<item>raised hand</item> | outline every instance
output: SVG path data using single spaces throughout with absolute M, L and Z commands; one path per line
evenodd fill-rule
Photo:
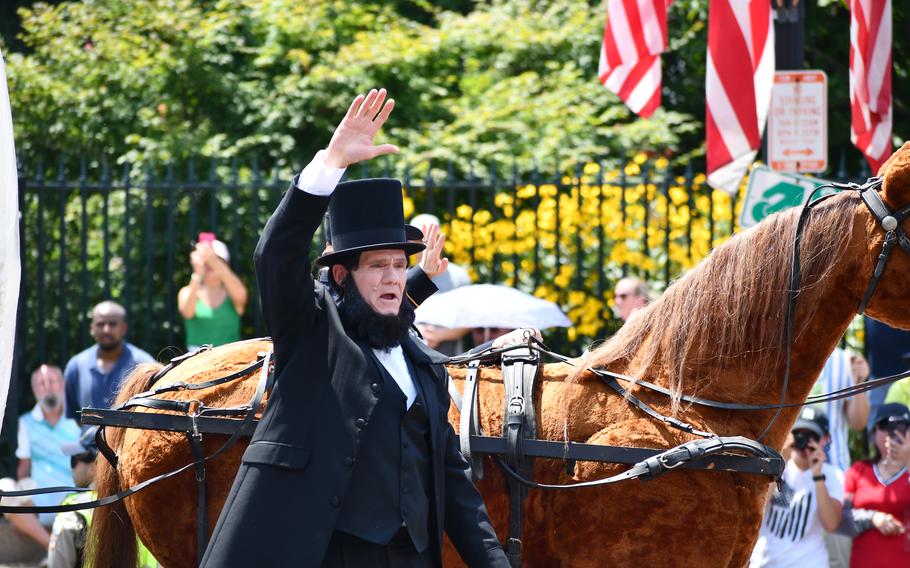
M 423 251 L 419 265 L 426 275 L 432 278 L 446 271 L 448 266 L 448 259 L 441 256 L 445 242 L 445 235 L 437 224 L 423 224 L 422 231 L 425 236 L 424 241 L 427 248 Z
M 324 164 L 329 167 L 344 168 L 361 161 L 368 160 L 385 154 L 398 153 L 399 149 L 391 144 L 374 145 L 374 139 L 378 131 L 388 118 L 394 107 L 394 99 L 386 100 L 386 89 L 377 90 L 373 89 L 366 95 L 358 95 L 351 104 L 344 118 L 336 129 L 328 146 L 324 158 Z

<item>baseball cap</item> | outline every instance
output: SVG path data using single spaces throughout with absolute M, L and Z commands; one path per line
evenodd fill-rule
M 878 408 L 875 417 L 874 424 L 877 425 L 884 423 L 905 422 L 910 423 L 910 410 L 906 405 L 894 402 L 884 404 Z
M 87 453 L 98 453 L 98 448 L 95 441 L 95 437 L 98 427 L 94 426 L 88 428 L 83 431 L 78 441 L 72 442 L 68 442 L 61 444 L 61 449 L 64 455 L 71 456 L 79 455 Z
M 803 430 L 808 430 L 822 437 L 828 433 L 829 423 L 828 419 L 825 413 L 819 409 L 812 407 L 804 407 L 800 413 L 799 416 L 790 431 Z

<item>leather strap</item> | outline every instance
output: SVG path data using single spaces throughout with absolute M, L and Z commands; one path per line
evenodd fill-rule
M 500 458 L 494 458 L 496 462 L 511 479 L 529 488 L 559 490 L 597 487 L 634 479 L 648 480 L 667 472 L 703 460 L 708 460 L 717 455 L 728 452 L 746 452 L 758 459 L 776 462 L 775 472 L 783 472 L 783 461 L 778 453 L 762 443 L 742 437 L 714 438 L 694 440 L 666 450 L 637 463 L 624 472 L 607 478 L 583 482 L 564 484 L 541 484 L 527 478 L 510 467 Z
M 459 430 L 460 450 L 463 456 L 470 466 L 473 481 L 477 481 L 483 478 L 483 467 L 482 458 L 475 459 L 471 454 L 470 439 L 471 434 L 481 434 L 478 407 L 476 402 L 478 386 L 477 381 L 478 369 L 480 364 L 480 360 L 472 360 L 468 365 L 465 378 L 463 399 L 460 414 Z
M 104 498 L 86 502 L 52 506 L 22 506 L 0 505 L 0 513 L 43 513 L 50 512 L 54 513 L 96 508 L 117 502 L 144 489 L 149 486 L 176 476 L 196 466 L 196 460 L 171 472 L 154 477 L 127 489 Z M 210 461 L 221 455 L 228 450 L 248 431 L 256 413 L 261 405 L 271 373 L 269 363 L 271 359 L 271 350 L 265 357 L 256 391 L 252 397 L 246 414 L 242 420 L 238 420 L 237 428 L 220 448 L 210 455 L 204 457 L 201 461 Z M 0 492 L 0 498 L 7 496 L 22 496 L 88 490 L 84 488 L 67 488 L 42 488 L 28 491 Z M 117 463 L 116 455 L 114 455 L 112 465 Z M 100 438 L 96 435 L 96 440 Z
M 201 566 L 203 556 L 208 545 L 207 516 L 206 511 L 207 505 L 206 492 L 204 454 L 202 446 L 202 434 L 197 430 L 194 432 L 186 432 L 187 437 L 193 454 L 198 492 L 197 515 L 197 566 Z
M 536 438 L 536 421 L 533 400 L 535 381 L 539 367 L 539 354 L 528 346 L 502 354 L 502 375 L 505 392 L 505 405 L 503 423 L 503 436 L 506 441 L 505 462 L 523 476 L 530 477 L 533 472 L 533 458 L 525 456 L 523 446 L 525 440 Z M 526 487 L 510 479 L 508 480 L 510 513 L 509 518 L 509 531 L 506 543 L 506 554 L 512 568 L 518 568 L 522 565 L 521 558 L 521 538 L 523 519 L 524 502 L 527 492 Z

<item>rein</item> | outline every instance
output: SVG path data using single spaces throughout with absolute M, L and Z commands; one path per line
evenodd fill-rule
M 823 189 L 829 189 L 858 191 L 861 198 L 879 225 L 885 232 L 885 241 L 868 287 L 858 307 L 857 313 L 862 315 L 873 295 L 896 241 L 909 256 L 910 254 L 910 243 L 901 225 L 910 215 L 910 205 L 905 206 L 893 214 L 879 195 L 878 190 L 882 185 L 882 180 L 879 176 L 868 179 L 864 184 L 848 183 L 850 184 L 832 183 L 820 185 L 813 190 L 801 211 L 794 240 L 791 269 L 791 282 L 788 293 L 786 324 L 786 365 L 780 395 L 780 402 L 776 407 L 776 412 L 757 439 L 762 440 L 768 434 L 784 408 L 788 408 L 786 401 L 791 371 L 792 358 L 794 315 L 801 276 L 800 261 L 800 246 L 804 230 L 808 222 L 812 208 L 836 194 L 827 195 L 812 201 L 815 194 Z

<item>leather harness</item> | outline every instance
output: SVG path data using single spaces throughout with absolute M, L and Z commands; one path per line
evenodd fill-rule
M 878 193 L 882 180 L 873 177 L 865 184 L 830 184 L 816 188 L 801 214 L 795 239 L 787 321 L 787 364 L 779 404 L 750 405 L 717 401 L 682 394 L 680 400 L 715 409 L 748 411 L 777 410 L 757 441 L 738 436 L 725 437 L 699 430 L 681 420 L 661 414 L 620 385 L 623 381 L 669 397 L 671 393 L 663 387 L 602 369 L 589 369 L 609 387 L 644 413 L 672 427 L 701 438 L 664 450 L 536 439 L 536 410 L 534 404 L 541 353 L 571 364 L 571 359 L 550 351 L 528 334 L 526 344 L 485 351 L 478 354 L 443 359 L 443 363 L 467 363 L 463 395 L 448 381 L 449 392 L 460 414 L 460 447 L 475 480 L 483 477 L 482 461 L 475 454 L 489 454 L 506 475 L 509 483 L 510 511 L 507 555 L 513 568 L 521 565 L 521 534 L 524 499 L 529 488 L 557 490 L 600 486 L 633 479 L 647 480 L 678 468 L 736 472 L 769 476 L 779 481 L 785 463 L 776 451 L 760 442 L 783 409 L 848 397 L 910 376 L 910 371 L 848 387 L 798 403 L 786 403 L 792 344 L 792 320 L 799 280 L 799 243 L 811 209 L 830 195 L 811 202 L 814 193 L 825 187 L 856 190 L 885 233 L 885 240 L 868 287 L 857 311 L 862 314 L 872 297 L 895 243 L 910 256 L 910 241 L 900 224 L 910 216 L 910 204 L 892 214 Z M 258 421 L 254 418 L 274 380 L 270 351 L 246 368 L 225 377 L 198 384 L 181 382 L 141 393 L 114 409 L 82 409 L 83 424 L 100 426 L 96 438 L 99 450 L 115 468 L 119 460 L 106 442 L 103 426 L 111 426 L 186 432 L 195 460 L 172 472 L 157 476 L 116 494 L 90 502 L 44 507 L 0 506 L 0 512 L 61 512 L 104 506 L 193 468 L 197 479 L 199 499 L 197 554 L 200 561 L 207 542 L 205 508 L 205 463 L 226 452 L 240 437 L 251 435 Z M 481 360 L 501 356 L 505 402 L 502 436 L 484 436 L 479 419 L 477 378 Z M 261 369 L 255 394 L 246 406 L 231 408 L 208 408 L 198 400 L 178 401 L 155 398 L 159 393 L 202 389 L 242 378 Z M 590 481 L 555 485 L 532 481 L 534 457 L 565 460 L 568 475 L 572 475 L 577 460 L 627 464 L 633 467 L 612 477 Z M 214 453 L 204 456 L 201 433 L 231 434 L 228 440 Z M 28 496 L 43 493 L 86 491 L 86 488 L 54 487 L 25 491 L 1 492 L 0 496 Z M 168 371 L 198 351 L 174 359 L 150 379 L 148 389 Z M 137 407 L 165 410 L 181 414 L 136 413 L 128 410 Z

